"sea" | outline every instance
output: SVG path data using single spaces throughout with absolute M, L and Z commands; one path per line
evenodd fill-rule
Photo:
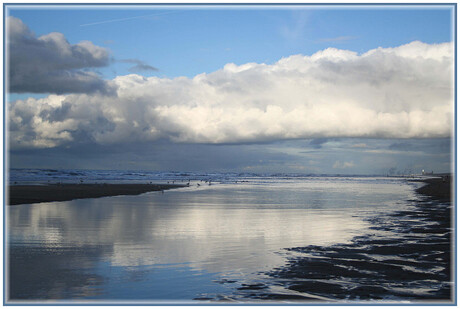
M 414 191 L 424 184 L 403 177 L 282 174 L 168 172 L 96 170 L 9 169 L 7 181 L 10 185 L 45 185 L 49 183 L 191 183 L 187 187 L 132 196 L 122 196 L 6 206 L 6 303 L 43 304 L 75 303 L 94 304 L 158 304 L 261 303 L 347 303 L 352 302 L 400 303 L 426 301 L 448 302 L 452 300 L 453 283 L 451 269 L 452 226 L 449 219 L 452 211 L 451 203 L 430 200 Z M 443 210 L 443 220 L 435 216 Z

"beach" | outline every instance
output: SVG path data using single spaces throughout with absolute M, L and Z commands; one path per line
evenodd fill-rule
M 94 198 L 124 195 L 138 195 L 146 192 L 168 190 L 170 189 L 183 187 L 186 185 L 174 184 L 51 184 L 47 185 L 15 185 L 9 186 L 9 201 L 8 205 L 28 204 L 45 202 L 68 201 L 76 199 Z
M 70 183 L 68 184 L 23 185 L 10 185 L 8 190 L 9 196 L 9 205 L 27 204 L 45 202 L 68 201 L 76 199 L 89 198 L 95 198 L 111 196 L 128 195 L 138 195 L 146 192 L 167 190 L 187 186 L 182 184 L 105 184 L 80 184 Z M 440 178 L 432 178 L 423 180 L 410 180 L 414 182 L 422 182 L 426 184 L 416 190 L 419 193 L 430 197 L 434 199 L 447 200 L 451 199 L 451 185 L 450 178 L 447 180 Z
M 231 179 L 211 186 L 194 183 L 184 190 L 173 190 L 167 194 L 149 194 L 126 196 L 149 191 L 179 187 L 181 185 L 103 184 L 20 185 L 12 186 L 18 204 L 20 196 L 29 203 L 67 198 L 64 202 L 33 205 L 25 203 L 8 208 L 10 283 L 9 300 L 112 300 L 145 299 L 151 301 L 179 299 L 199 303 L 205 301 L 275 303 L 281 301 L 314 303 L 354 301 L 380 302 L 425 301 L 450 302 L 452 297 L 451 253 L 452 235 L 451 215 L 452 203 L 442 198 L 449 190 L 449 184 L 440 179 L 427 180 L 425 185 L 398 178 L 339 177 L 261 178 Z M 438 192 L 440 187 L 444 193 L 427 196 L 419 192 Z M 94 197 L 107 196 L 103 199 L 89 198 L 91 193 Z
M 441 178 L 432 178 L 424 180 L 418 181 L 426 184 L 415 191 L 421 194 L 429 197 L 434 199 L 445 200 L 452 200 L 452 189 L 451 176 Z
M 326 246 L 311 246 L 291 248 L 285 248 L 302 256 L 291 258 L 286 265 L 266 273 L 286 289 L 299 293 L 296 295 L 270 293 L 267 285 L 260 285 L 245 288 L 252 290 L 251 297 L 264 300 L 283 299 L 316 302 L 347 300 L 352 301 L 364 300 L 368 301 L 385 300 L 391 302 L 402 298 L 414 302 L 426 301 L 449 302 L 453 300 L 453 281 L 451 264 L 452 232 L 452 207 L 451 184 L 450 177 L 446 179 L 436 178 L 424 180 L 425 185 L 415 190 L 422 197 L 413 209 L 402 210 L 368 219 L 372 224 L 372 233 L 356 237 L 349 243 Z

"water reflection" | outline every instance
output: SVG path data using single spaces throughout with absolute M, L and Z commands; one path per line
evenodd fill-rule
M 9 249 L 9 299 L 27 299 L 31 300 L 46 299 L 85 298 L 99 294 L 97 287 L 103 284 L 104 278 L 100 275 L 93 272 L 86 271 L 95 267 L 95 261 L 104 255 L 110 252 L 110 248 L 102 246 L 60 247 L 55 248 L 51 247 L 32 248 L 30 247 L 11 246 Z
M 410 187 L 392 183 L 370 190 L 376 184 L 371 182 L 338 183 L 318 182 L 306 183 L 276 183 L 263 186 L 247 185 L 224 185 L 195 189 L 187 188 L 162 194 L 155 192 L 137 196 L 115 197 L 29 205 L 9 206 L 8 218 L 10 299 L 61 299 L 72 298 L 190 300 L 204 293 L 226 293 L 232 288 L 232 284 L 221 284 L 222 279 L 246 280 L 258 272 L 283 265 L 285 261 L 283 248 L 310 245 L 324 245 L 348 241 L 368 227 L 363 218 L 368 211 L 374 212 L 396 207 L 411 194 Z

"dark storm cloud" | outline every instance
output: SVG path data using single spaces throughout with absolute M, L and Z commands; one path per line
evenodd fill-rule
M 331 141 L 338 141 L 341 139 L 335 138 L 316 138 L 311 140 L 310 141 L 308 145 L 308 146 L 312 148 L 319 149 L 323 147 L 323 143 L 324 144 Z
M 419 172 L 423 169 L 438 172 L 447 172 L 451 170 L 450 139 L 382 139 L 337 139 L 332 143 L 324 143 L 321 149 L 312 149 L 307 153 L 301 151 L 305 148 L 306 140 L 293 140 L 253 145 L 249 144 L 227 145 L 193 144 L 177 144 L 164 139 L 149 143 L 137 142 L 107 145 L 101 145 L 94 141 L 86 128 L 72 134 L 74 141 L 68 144 L 51 148 L 32 149 L 27 147 L 10 149 L 9 163 L 11 167 L 64 168 L 139 170 L 186 171 L 231 171 L 265 173 L 273 173 L 282 172 L 312 174 L 372 174 L 387 175 L 392 167 L 398 175 L 406 171 Z M 414 148 L 425 149 L 425 151 L 399 151 L 387 149 L 392 144 L 399 144 L 406 142 Z M 101 118 L 99 128 L 109 130 L 114 124 L 107 123 Z M 355 147 L 365 143 L 366 147 Z
M 175 144 L 165 140 L 160 140 L 150 144 L 142 143 L 125 143 L 121 145 L 99 145 L 90 141 L 70 146 L 60 146 L 53 148 L 32 149 L 28 148 L 14 150 L 10 150 L 10 163 L 12 167 L 25 167 L 34 166 L 40 168 L 72 168 L 107 169 L 137 169 L 187 171 L 233 171 L 237 170 L 244 171 L 252 171 L 253 167 L 260 167 L 276 165 L 280 166 L 287 162 L 295 161 L 296 156 L 272 151 L 264 147 L 254 147 L 250 145 L 215 145 L 193 144 Z
M 133 64 L 135 65 L 131 67 L 127 70 L 133 73 L 138 73 L 147 72 L 158 71 L 158 68 L 152 66 L 140 60 L 136 59 L 124 59 L 119 61 L 121 62 Z
M 55 93 L 59 94 L 68 93 L 111 93 L 111 88 L 108 82 L 102 79 L 97 73 L 86 70 L 90 68 L 103 67 L 109 65 L 109 54 L 107 50 L 88 41 L 83 41 L 77 44 L 70 44 L 62 33 L 54 32 L 38 37 L 19 19 L 11 16 L 7 19 L 8 79 L 9 92 L 18 93 Z
M 312 150 L 300 151 L 300 153 L 316 153 L 320 152 L 324 153 L 328 151 L 348 151 L 352 153 L 359 153 L 378 154 L 402 156 L 408 156 L 417 155 L 422 156 L 441 155 L 450 154 L 452 138 L 437 138 L 415 139 L 384 139 L 362 138 L 317 138 L 309 141 L 306 148 L 313 148 Z
M 319 149 L 323 146 L 321 145 L 325 143 L 329 140 L 326 138 L 316 138 L 318 139 L 314 139 L 310 141 L 309 145 L 313 147 L 314 148 Z
M 448 138 L 444 138 L 442 139 L 432 139 L 410 140 L 400 140 L 387 146 L 389 150 L 400 151 L 417 151 L 427 153 L 442 153 L 440 152 L 448 153 L 450 152 L 452 140 Z

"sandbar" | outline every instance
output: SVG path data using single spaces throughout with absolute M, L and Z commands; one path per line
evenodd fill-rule
M 76 199 L 93 198 L 124 195 L 137 195 L 152 191 L 161 191 L 176 188 L 184 187 L 186 185 L 174 184 L 51 184 L 47 185 L 15 185 L 9 186 L 9 205 L 28 204 L 45 202 L 68 201 Z

